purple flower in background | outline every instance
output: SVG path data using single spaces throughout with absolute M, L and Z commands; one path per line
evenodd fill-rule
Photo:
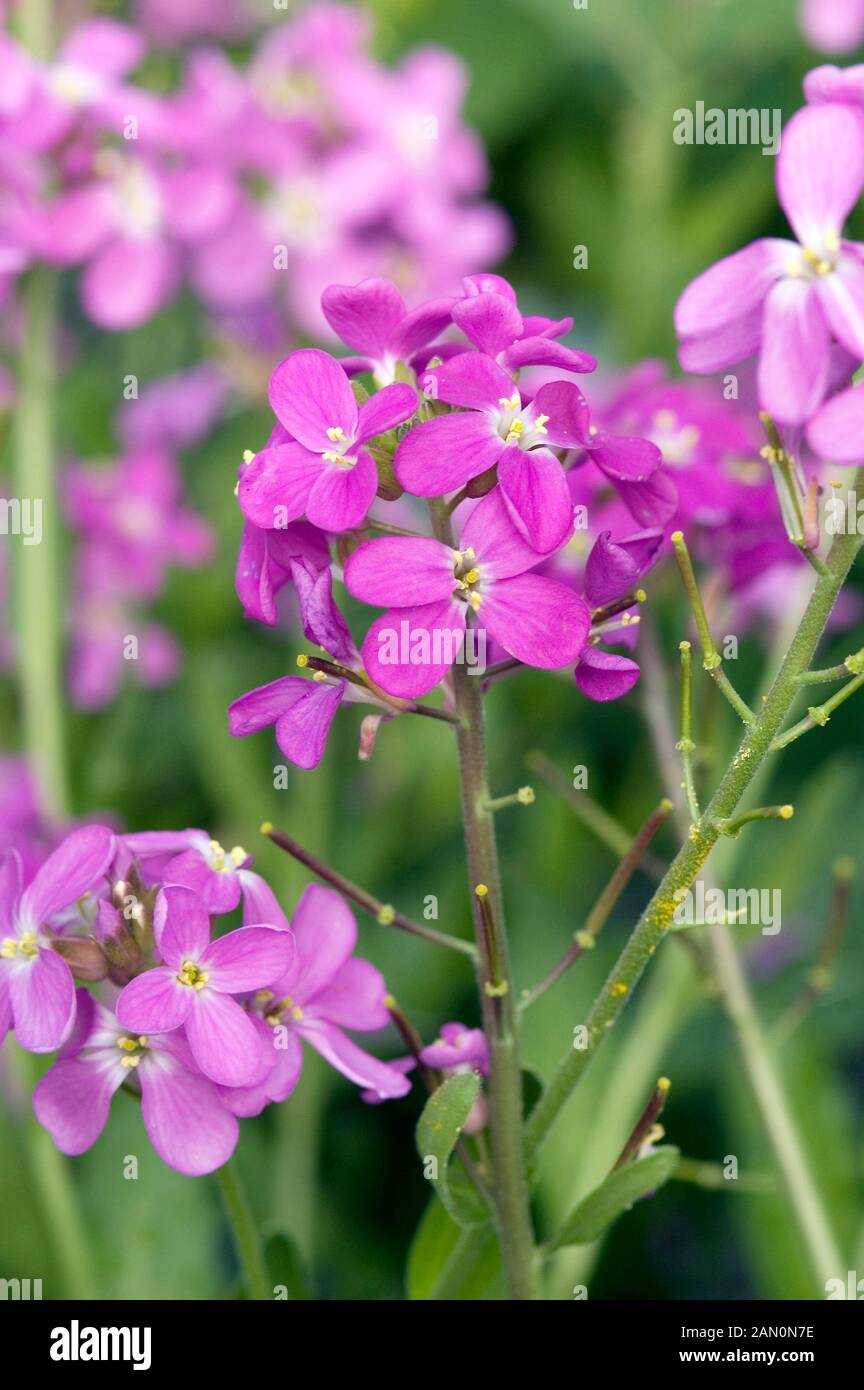
M 196 367 L 164 377 L 142 388 L 138 397 L 125 402 L 117 413 L 117 429 L 125 452 L 132 453 L 163 449 L 180 450 L 200 441 L 208 434 L 220 415 L 228 391 L 228 382 L 222 370 L 214 364 L 206 363 Z
M 63 1153 L 74 1155 L 83 1153 L 95 1143 L 107 1122 L 112 1097 L 122 1085 L 132 1086 L 140 1093 L 142 1118 L 153 1147 L 165 1163 L 190 1177 L 208 1173 L 226 1163 L 237 1142 L 239 1128 L 236 1118 L 224 1105 L 213 1083 L 198 1071 L 188 1044 L 179 1032 L 159 1036 L 131 1034 L 118 1023 L 113 1014 L 83 989 L 78 990 L 78 1016 L 75 1031 L 56 1062 L 37 1084 L 32 1098 L 36 1116 Z
M 209 916 L 203 901 L 188 888 L 168 886 L 161 891 L 153 918 L 157 949 L 165 964 L 145 972 L 126 985 L 117 1001 L 117 1018 L 124 1028 L 138 1034 L 170 1032 L 183 1026 L 197 1066 L 210 1079 L 229 1086 L 248 1085 L 258 1080 L 268 1063 L 266 1052 L 249 1016 L 231 996 L 256 989 L 289 969 L 295 955 L 292 934 L 269 925 L 248 925 L 211 942 Z
M 371 626 L 362 648 L 365 669 L 386 692 L 404 698 L 418 698 L 440 682 L 457 658 L 469 618 L 510 654 L 529 665 L 555 669 L 573 662 L 584 644 L 590 625 L 590 613 L 583 599 L 561 582 L 531 572 L 542 560 L 515 529 L 498 488 L 479 502 L 464 526 L 457 550 L 430 538 L 380 538 L 362 544 L 346 561 L 345 579 L 347 590 L 363 601 L 391 608 Z
M 371 1090 L 383 1099 L 406 1095 L 411 1085 L 398 1068 L 375 1058 L 355 1044 L 342 1030 L 376 1031 L 391 1021 L 385 1004 L 386 988 L 380 972 L 368 962 L 353 955 L 357 937 L 356 922 L 346 902 L 333 890 L 313 884 L 305 888 L 289 925 L 296 943 L 295 964 L 255 996 L 253 1020 L 272 1062 L 270 1072 L 255 1086 L 221 1090 L 225 1103 L 236 1115 L 257 1115 L 267 1103 L 284 1100 L 296 1086 L 302 1066 L 302 1041 L 314 1047 L 332 1066 L 357 1085 Z M 286 929 L 289 924 L 272 900 L 267 916 Z
M 775 420 L 791 424 L 804 423 L 822 402 L 830 384 L 832 339 L 859 362 L 864 354 L 864 264 L 858 244 L 843 241 L 843 223 L 864 188 L 864 113 L 851 106 L 831 102 L 797 111 L 784 130 L 776 170 L 778 198 L 799 241 L 770 238 L 759 240 L 721 261 L 693 281 L 680 298 L 674 315 L 684 370 L 707 373 L 726 368 L 759 351 L 758 379 L 760 404 Z
M 416 392 L 407 385 L 395 384 L 384 388 L 358 407 L 348 376 L 336 360 L 317 349 L 303 349 L 284 359 L 270 380 L 270 401 L 282 429 L 284 442 L 272 442 L 251 461 L 241 475 L 238 496 L 244 515 L 262 529 L 294 520 L 305 513 L 309 521 L 326 530 L 341 532 L 362 522 L 379 486 L 374 459 L 363 444 L 410 418 L 417 406 Z
M 137 614 L 130 599 L 123 591 L 115 547 L 88 541 L 75 557 L 74 598 L 70 619 L 71 645 L 69 688 L 73 703 L 82 709 L 100 709 L 114 698 L 125 675 L 131 671 L 144 687 L 159 687 L 171 682 L 180 667 L 180 652 L 172 635 L 160 625 Z
M 128 596 L 151 600 L 162 587 L 168 567 L 173 564 L 191 568 L 202 565 L 213 553 L 213 536 L 207 522 L 184 506 L 181 475 L 174 457 L 164 448 L 150 448 L 123 456 L 113 468 L 78 465 L 68 468 L 65 479 L 65 507 L 67 519 L 86 540 L 109 548 L 114 581 Z
M 850 52 L 864 42 L 864 0 L 800 0 L 800 22 L 804 36 L 813 47 L 826 52 L 840 54 Z
M 94 889 L 105 874 L 113 857 L 115 844 L 112 832 L 104 826 L 88 826 L 71 832 L 40 867 L 28 887 L 23 888 L 20 858 L 14 849 L 0 860 L 0 1041 L 12 1027 L 20 1046 L 31 1052 L 50 1052 L 61 1046 L 69 1034 L 75 1019 L 75 988 L 72 974 L 66 962 L 52 949 L 52 936 L 48 929 L 49 921 Z

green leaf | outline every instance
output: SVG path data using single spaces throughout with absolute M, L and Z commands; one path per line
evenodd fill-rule
M 312 1299 L 312 1294 L 299 1252 L 293 1239 L 283 1231 L 277 1231 L 267 1239 L 264 1251 L 266 1265 L 273 1282 L 274 1288 L 279 1289 L 280 1295 L 291 1301 L 307 1301 Z
M 604 1230 L 637 1200 L 661 1186 L 672 1176 L 680 1157 L 679 1150 L 672 1146 L 665 1146 L 646 1157 L 615 1171 L 578 1203 L 551 1244 L 552 1249 L 575 1244 L 588 1244 L 598 1238 Z
M 462 1129 L 480 1088 L 480 1078 L 474 1073 L 463 1073 L 450 1077 L 431 1094 L 419 1119 L 416 1132 L 417 1148 L 424 1165 L 424 1174 L 432 1183 L 437 1194 L 451 1216 L 462 1226 L 476 1225 L 486 1220 L 485 1210 L 473 1190 L 457 1176 L 451 1186 L 448 1176 L 449 1159 L 460 1137 Z

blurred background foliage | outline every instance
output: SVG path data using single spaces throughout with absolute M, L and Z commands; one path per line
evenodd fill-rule
M 756 235 L 784 231 L 773 190 L 774 162 L 752 147 L 681 147 L 672 142 L 673 110 L 694 105 L 780 107 L 786 120 L 801 102 L 801 76 L 818 61 L 798 35 L 794 0 L 591 0 L 585 11 L 564 0 L 374 0 L 378 53 L 387 60 L 420 43 L 438 42 L 461 54 L 473 73 L 467 111 L 489 148 L 493 197 L 510 212 L 517 239 L 505 271 L 529 310 L 576 316 L 573 342 L 598 354 L 602 371 L 652 354 L 673 360 L 672 306 L 692 274 Z M 76 812 L 104 812 L 133 828 L 205 826 L 225 844 L 245 844 L 290 909 L 306 877 L 257 831 L 268 818 L 386 901 L 417 917 L 428 894 L 438 896 L 440 926 L 467 935 L 471 914 L 460 847 L 455 751 L 445 725 L 399 719 L 383 729 L 373 761 L 358 763 L 356 714 L 337 719 L 323 765 L 313 774 L 291 769 L 287 790 L 273 790 L 274 766 L 283 761 L 269 733 L 236 742 L 227 736 L 226 704 L 242 692 L 292 669 L 296 640 L 242 620 L 232 582 L 241 519 L 232 494 L 237 460 L 269 431 L 266 408 L 238 411 L 185 460 L 190 499 L 218 529 L 218 556 L 199 574 L 176 573 L 156 612 L 183 643 L 183 676 L 163 692 L 127 687 L 106 713 L 68 716 Z M 310 1054 L 292 1101 L 244 1125 L 238 1154 L 261 1223 L 295 1240 L 315 1298 L 401 1299 L 411 1237 L 428 1199 L 412 1140 L 421 1097 L 373 1108 Z M 661 1071 L 673 1080 L 666 1132 L 688 1157 L 716 1164 L 735 1154 L 743 1174 L 770 1175 L 772 1165 L 723 1011 L 673 941 L 659 956 L 547 1147 L 536 1206 L 542 1229 L 608 1170 Z M 718 1192 L 674 1181 L 619 1222 L 603 1246 L 561 1256 L 550 1288 L 562 1300 L 585 1282 L 591 1298 L 801 1298 L 815 1293 L 783 1199 L 724 1182 Z M 763 799 L 796 802 L 795 820 L 752 827 L 721 871 L 733 885 L 783 887 L 783 931 L 778 939 L 741 934 L 764 1018 L 777 1017 L 800 987 L 817 946 L 828 904 L 831 862 L 841 853 L 859 859 L 862 846 L 860 704 L 852 702 L 776 762 Z M 150 1150 L 134 1107 L 116 1103 L 103 1140 L 68 1168 L 88 1232 L 94 1292 L 123 1299 L 232 1298 L 237 1272 L 214 1185 L 170 1172 Z M 642 718 L 642 686 L 612 707 L 586 703 L 567 679 L 529 673 L 499 684 L 488 697 L 493 788 L 502 793 L 526 781 L 525 755 L 539 747 L 565 776 L 584 763 L 591 793 L 633 832 L 663 793 Z M 783 1052 L 784 1070 L 849 1268 L 862 1269 L 862 1076 L 860 892 L 833 987 Z M 538 783 L 537 804 L 498 817 L 517 981 L 531 985 L 563 951 L 614 867 L 614 859 L 557 797 Z M 107 455 L 116 445 L 110 427 L 127 371 L 145 380 L 199 361 L 208 350 L 193 303 L 180 299 L 140 331 L 112 338 L 81 320 L 70 288 L 64 308 L 82 344 L 62 383 L 60 438 L 68 454 Z M 47 1289 L 73 1295 L 44 1207 L 43 1139 L 27 1116 L 24 1061 L 9 1045 L 12 1103 L 0 1116 L 0 1273 L 43 1277 Z M 362 920 L 361 951 L 375 961 L 426 1039 L 447 1019 L 478 1021 L 470 969 L 461 959 Z M 637 875 L 594 951 L 526 1017 L 526 1064 L 547 1075 L 571 1037 L 651 890 Z M 647 585 L 668 668 L 688 618 L 669 567 Z M 755 700 L 763 688 L 768 639 L 755 631 L 742 641 L 736 683 Z M 715 713 L 714 766 L 722 768 L 737 732 L 727 708 Z M 125 1154 L 139 1155 L 138 1182 L 123 1179 Z M 588 247 L 588 269 L 573 269 L 574 246 Z M 675 833 L 665 829 L 656 852 L 672 854 Z M 838 638 L 824 663 L 843 659 Z

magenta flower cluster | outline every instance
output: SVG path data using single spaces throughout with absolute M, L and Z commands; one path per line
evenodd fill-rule
M 320 761 L 333 715 L 345 699 L 371 704 L 377 721 L 394 716 L 439 687 L 448 704 L 452 667 L 473 646 L 512 662 L 545 669 L 571 668 L 585 694 L 602 701 L 627 692 L 639 673 L 635 661 L 600 648 L 591 613 L 636 604 L 635 587 L 656 558 L 677 498 L 674 484 L 660 485 L 661 451 L 648 439 L 606 431 L 594 424 L 576 377 L 595 370 L 594 358 L 561 342 L 573 322 L 522 314 L 510 283 L 496 275 L 467 276 L 459 296 L 434 299 L 408 311 L 395 285 L 383 278 L 329 287 L 321 300 L 325 317 L 355 356 L 338 359 L 318 349 L 297 350 L 277 366 L 269 385 L 275 425 L 265 447 L 243 460 L 237 492 L 245 523 L 237 574 L 238 593 L 249 616 L 270 624 L 277 622 L 276 594 L 289 581 L 295 586 L 305 637 L 324 653 L 304 676 L 287 675 L 236 700 L 229 711 L 232 732 L 240 736 L 274 724 L 279 746 L 290 761 L 307 769 Z M 570 545 L 581 551 L 572 487 L 582 468 L 590 465 L 618 492 L 630 524 L 598 534 L 576 577 L 565 559 Z M 333 594 L 339 579 L 353 598 L 383 610 L 357 646 Z M 535 388 L 516 379 L 528 368 L 543 369 L 551 378 Z
M 399 1097 L 411 1087 L 402 1065 L 383 1062 L 357 1045 L 346 1032 L 375 1032 L 390 1022 L 383 978 L 374 966 L 354 954 L 358 932 L 351 910 L 331 888 L 308 886 L 290 922 L 242 849 L 226 851 L 203 831 L 149 832 L 124 837 L 96 824 L 71 831 L 26 879 L 16 850 L 0 858 L 0 1042 L 11 1028 L 20 1046 L 35 1053 L 60 1053 L 33 1093 L 35 1112 L 63 1152 L 77 1155 L 92 1146 L 106 1125 L 112 1098 L 122 1086 L 140 1098 L 144 1125 L 160 1158 L 184 1174 L 204 1174 L 226 1162 L 238 1139 L 238 1117 L 256 1115 L 269 1103 L 287 1099 L 300 1077 L 304 1041 L 375 1101 Z M 241 906 L 243 925 L 215 936 L 213 919 Z

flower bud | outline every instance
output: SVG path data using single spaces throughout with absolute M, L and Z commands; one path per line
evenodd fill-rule
M 93 937 L 74 937 L 66 938 L 58 937 L 52 940 L 52 946 L 56 953 L 64 959 L 76 979 L 83 982 L 95 982 L 105 979 L 109 972 L 109 965 L 100 943 Z

